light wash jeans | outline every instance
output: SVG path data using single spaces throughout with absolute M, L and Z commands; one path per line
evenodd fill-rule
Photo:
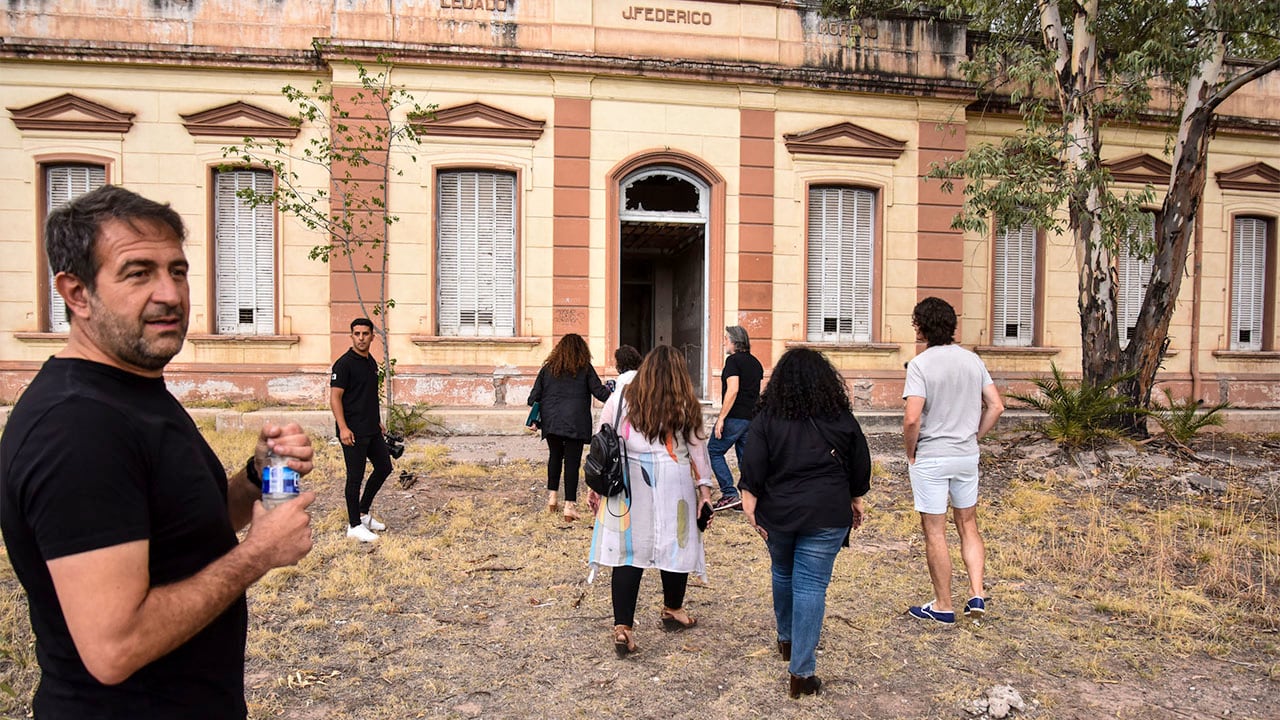
M 772 588 L 778 640 L 792 643 L 789 673 L 802 677 L 813 676 L 816 670 L 816 652 L 825 613 L 825 597 L 835 558 L 850 528 L 823 528 L 801 533 L 776 531 L 769 531 L 767 545 L 772 561 Z
M 737 497 L 739 493 L 735 486 L 733 477 L 724 456 L 731 447 L 735 449 L 739 465 L 741 467 L 746 436 L 751 420 L 738 418 L 725 418 L 721 437 L 713 437 L 708 440 L 707 445 L 711 468 L 717 480 L 721 494 L 726 497 Z

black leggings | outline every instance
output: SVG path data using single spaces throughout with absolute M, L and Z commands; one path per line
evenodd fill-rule
M 352 528 L 360 524 L 360 515 L 368 513 L 376 495 L 393 468 L 389 452 L 382 434 L 364 436 L 356 436 L 353 446 L 341 445 L 347 472 L 345 495 L 349 524 Z M 364 491 L 361 495 L 361 486 L 367 459 L 372 461 L 373 469 L 364 486 Z
M 644 569 L 632 566 L 620 566 L 612 568 L 611 591 L 615 625 L 633 626 L 639 588 Z M 682 608 L 687 586 L 688 574 L 665 571 L 660 571 L 662 582 L 665 607 L 674 610 Z
M 562 467 L 565 487 L 564 496 L 566 502 L 575 502 L 579 479 L 579 472 L 584 442 L 550 434 L 544 437 L 549 447 L 549 456 L 547 466 L 547 490 L 552 492 L 559 491 Z

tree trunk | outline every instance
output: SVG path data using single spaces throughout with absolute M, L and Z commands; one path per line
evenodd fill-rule
M 1076 4 L 1070 43 L 1066 41 L 1056 3 L 1042 0 L 1040 7 L 1042 33 L 1048 49 L 1056 55 L 1059 105 L 1067 125 L 1067 144 L 1066 171 L 1071 174 L 1076 190 L 1069 199 L 1069 223 L 1080 259 L 1078 305 L 1080 313 L 1082 348 L 1082 377 L 1084 382 L 1095 383 L 1109 378 L 1116 368 L 1119 352 L 1118 334 L 1115 326 L 1116 278 L 1111 252 L 1102 238 L 1102 190 L 1097 179 L 1100 175 L 1100 147 L 1099 118 L 1094 112 L 1099 75 L 1096 36 L 1093 29 L 1098 9 L 1097 0 Z
M 1211 95 L 1220 76 L 1225 50 L 1225 37 L 1219 32 L 1206 41 L 1213 43 L 1210 53 L 1188 81 L 1175 149 L 1169 185 L 1157 223 L 1151 276 L 1131 341 L 1123 354 L 1119 374 L 1132 373 L 1133 377 L 1122 384 L 1121 389 L 1135 407 L 1148 408 L 1157 373 L 1169 345 L 1168 331 L 1184 275 L 1190 241 L 1195 228 L 1206 178 L 1206 168 L 1213 111 L 1222 98 Z M 1125 429 L 1132 435 L 1144 437 L 1148 434 L 1145 415 L 1135 414 L 1127 420 Z

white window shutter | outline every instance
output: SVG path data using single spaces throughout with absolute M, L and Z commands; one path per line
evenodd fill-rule
M 45 167 L 46 203 L 46 214 L 77 197 L 105 184 L 105 168 L 101 166 L 81 165 L 51 165 Z M 66 313 L 65 301 L 57 291 L 53 279 L 52 268 L 47 270 L 50 295 L 48 313 L 50 332 L 69 332 L 70 326 Z
M 993 294 L 992 345 L 1000 346 L 1031 346 L 1034 338 L 1034 314 L 1036 251 L 1035 225 L 1028 223 L 1018 227 L 1001 227 L 996 236 L 994 257 Z
M 1264 220 L 1257 218 L 1236 218 L 1234 224 L 1233 251 L 1232 256 L 1230 350 L 1259 351 L 1263 349 L 1263 325 L 1266 267 L 1267 226 Z
M 439 334 L 443 336 L 515 336 L 515 176 L 511 173 L 484 171 L 450 171 L 438 175 L 437 214 L 437 318 Z
M 1153 264 L 1151 258 L 1141 258 L 1130 250 L 1130 244 L 1126 244 L 1117 255 L 1117 326 L 1121 348 L 1126 347 L 1132 336 L 1150 280 Z M 1153 213 L 1144 213 L 1142 221 L 1129 228 L 1130 240 L 1136 242 L 1142 234 L 1146 236 L 1146 244 L 1150 244 L 1154 237 L 1155 229 L 1155 217 Z
M 874 273 L 874 218 L 875 196 L 871 191 L 842 187 L 815 187 L 809 191 L 808 224 L 807 338 L 811 341 L 842 342 L 870 342 L 872 338 L 872 308 Z
M 275 333 L 275 257 L 274 208 L 270 205 L 251 206 L 249 201 L 236 194 L 250 188 L 255 194 L 266 195 L 273 191 L 273 173 L 263 170 L 240 169 L 218 172 L 215 176 L 215 220 L 214 224 L 215 290 L 215 312 L 216 332 L 220 334 L 251 335 L 270 335 Z

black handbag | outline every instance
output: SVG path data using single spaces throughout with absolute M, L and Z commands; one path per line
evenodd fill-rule
M 617 426 L 620 421 L 623 400 L 619 399 L 614 424 L 604 423 L 591 439 L 589 448 L 583 467 L 585 481 L 590 489 L 606 499 L 624 493 L 630 498 L 626 480 L 626 469 L 627 461 L 625 447 L 617 432 Z

